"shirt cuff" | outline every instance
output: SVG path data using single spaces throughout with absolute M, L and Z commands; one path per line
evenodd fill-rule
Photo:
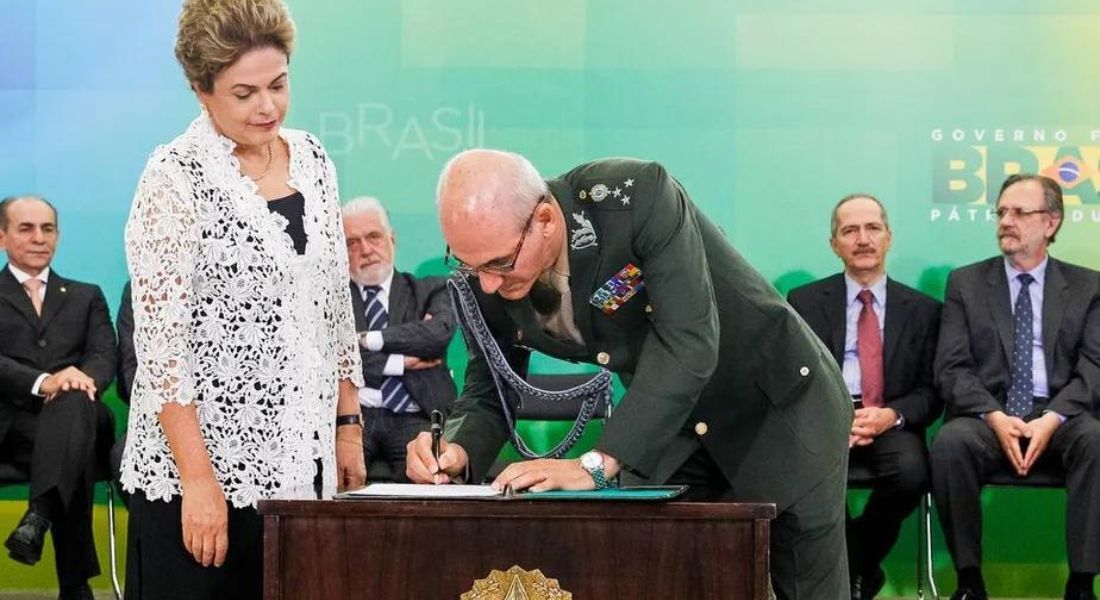
M 368 331 L 363 337 L 366 349 L 373 352 L 382 351 L 384 344 L 384 342 L 381 331 Z
M 45 379 L 49 377 L 50 373 L 43 373 L 38 376 L 30 391 L 32 395 L 41 397 L 44 395 L 40 393 L 40 388 Z
M 384 367 L 383 371 L 383 375 L 388 376 L 402 376 L 404 373 L 404 363 L 405 355 L 401 354 L 390 354 Z
M 1067 420 L 1068 418 L 1065 416 L 1055 411 L 1049 409 L 1043 412 L 1046 413 L 1050 413 L 1054 414 L 1058 417 L 1060 424 L 1064 424 Z

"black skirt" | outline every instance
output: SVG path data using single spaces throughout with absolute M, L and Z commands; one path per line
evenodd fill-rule
M 148 500 L 144 493 L 138 491 L 132 497 L 129 509 L 129 524 L 125 600 L 262 600 L 263 582 L 263 558 L 262 519 L 254 508 L 235 508 L 230 505 L 228 511 L 228 550 L 226 560 L 221 567 L 203 567 L 185 548 L 182 537 L 181 513 L 182 499 L 177 496 L 168 502 Z

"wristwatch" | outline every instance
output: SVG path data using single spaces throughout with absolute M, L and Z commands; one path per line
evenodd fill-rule
M 362 417 L 360 414 L 350 414 L 346 415 L 338 415 L 336 418 L 335 423 L 337 427 L 345 425 L 356 425 L 363 426 Z
M 614 487 L 605 475 L 604 470 L 604 458 L 603 454 L 597 451 L 590 451 L 580 456 L 580 462 L 582 467 L 592 478 L 595 484 L 597 490 L 602 490 L 610 487 Z

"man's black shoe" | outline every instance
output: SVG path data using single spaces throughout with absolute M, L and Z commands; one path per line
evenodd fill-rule
M 960 588 L 952 595 L 950 600 L 988 600 L 988 594 L 983 590 L 976 590 L 969 588 Z
M 1064 600 L 1097 600 L 1097 596 L 1090 590 L 1079 590 L 1075 592 L 1067 592 L 1064 596 Z
M 44 543 L 45 536 L 51 525 L 50 521 L 41 516 L 32 509 L 28 509 L 13 532 L 9 536 L 4 544 L 13 560 L 28 565 L 34 565 L 40 560 Z
M 877 568 L 873 573 L 856 575 L 851 582 L 851 600 L 871 600 L 880 592 L 885 582 L 885 573 L 881 568 Z
M 87 583 L 74 586 L 68 586 L 61 589 L 57 600 L 95 600 L 92 592 L 88 584 Z

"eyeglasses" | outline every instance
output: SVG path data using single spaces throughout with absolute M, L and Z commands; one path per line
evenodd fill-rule
M 1002 219 L 1009 215 L 1013 216 L 1016 220 L 1034 214 L 1051 212 L 1047 209 L 1026 209 L 1015 207 L 998 207 L 994 212 L 997 216 L 998 219 Z
M 539 206 L 544 202 L 548 201 L 547 195 L 543 194 L 537 201 L 523 228 L 521 237 L 513 253 L 508 261 L 501 264 L 500 259 L 495 259 L 479 266 L 472 266 L 456 258 L 447 244 L 444 257 L 444 265 L 451 269 L 469 274 L 476 274 L 480 272 L 503 273 L 508 273 L 514 270 L 515 266 L 529 230 Z

